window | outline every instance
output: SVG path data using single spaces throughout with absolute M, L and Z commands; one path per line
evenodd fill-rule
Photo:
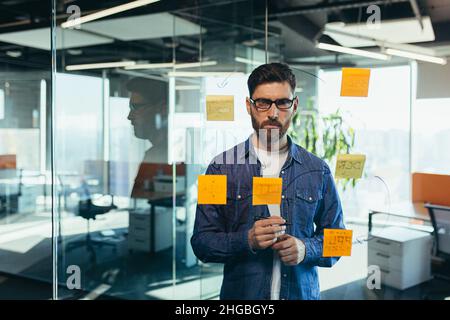
M 410 80 L 410 66 L 398 66 L 372 69 L 369 87 L 369 94 L 367 98 L 351 97 L 340 97 L 340 83 L 341 71 L 320 71 L 318 83 L 318 106 L 320 114 L 328 114 L 340 109 L 346 122 L 355 129 L 355 145 L 350 153 L 359 153 L 367 155 L 363 178 L 358 180 L 355 188 L 348 186 L 345 191 L 340 190 L 341 199 L 346 216 L 366 216 L 371 208 L 409 200 L 409 159 L 410 153 L 409 146 Z M 330 164 L 331 168 L 334 174 L 334 164 Z

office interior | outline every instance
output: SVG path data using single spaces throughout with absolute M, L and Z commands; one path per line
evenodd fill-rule
M 322 299 L 390 300 L 395 299 L 444 299 L 450 296 L 450 272 L 448 266 L 450 251 L 450 60 L 450 0 L 367 1 L 326 0 L 194 0 L 166 1 L 10 0 L 0 3 L 0 207 L 0 299 L 120 299 L 165 300 L 218 299 L 223 273 L 222 264 L 203 263 L 195 257 L 190 244 L 197 202 L 197 178 L 215 155 L 245 140 L 253 131 L 246 109 L 247 79 L 253 69 L 266 62 L 286 62 L 296 74 L 299 112 L 288 132 L 295 142 L 325 159 L 334 173 L 338 153 L 364 154 L 367 159 L 360 179 L 336 179 L 347 229 L 353 230 L 351 255 L 342 257 L 333 268 L 318 268 Z M 342 68 L 370 68 L 368 97 L 341 97 Z M 207 97 L 215 95 L 233 96 L 233 119 L 210 121 L 207 112 Z M 144 92 L 133 98 L 133 78 L 137 87 L 145 83 Z M 381 284 L 374 280 L 379 273 Z

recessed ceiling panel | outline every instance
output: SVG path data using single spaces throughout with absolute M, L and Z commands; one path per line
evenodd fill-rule
M 51 50 L 51 35 L 50 28 L 39 28 L 39 29 L 20 31 L 0 34 L 0 41 L 28 47 L 46 50 Z M 63 29 L 57 26 L 56 37 L 56 49 L 63 49 L 88 46 L 102 44 L 110 43 L 114 40 L 105 37 L 94 35 L 74 29 Z
M 152 14 L 128 17 L 104 20 L 91 22 L 81 25 L 81 28 L 98 34 L 107 36 L 126 41 L 144 39 L 150 39 L 167 37 L 200 34 L 200 26 L 185 19 L 180 18 L 168 13 L 158 13 L 156 14 Z M 202 32 L 206 31 L 203 27 Z
M 359 36 L 372 38 L 393 43 L 414 43 L 434 41 L 435 37 L 431 21 L 429 17 L 423 17 L 423 31 L 415 18 L 382 21 L 377 29 L 374 25 L 367 25 L 366 23 L 356 24 L 345 24 L 341 22 L 328 23 L 325 27 L 326 29 L 326 34 L 343 46 L 350 47 L 359 47 L 374 46 L 375 42 L 357 37 Z M 355 36 L 350 36 L 338 34 L 339 31 L 347 33 Z M 337 32 L 333 32 L 335 29 Z

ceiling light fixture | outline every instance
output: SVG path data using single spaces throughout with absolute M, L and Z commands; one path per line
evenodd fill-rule
M 82 70 L 95 69 L 103 69 L 108 68 L 125 67 L 137 64 L 133 61 L 119 61 L 117 62 L 113 62 L 97 63 L 87 64 L 71 65 L 67 65 L 65 69 L 68 71 Z
M 152 3 L 156 2 L 161 0 L 139 0 L 135 1 L 120 5 L 96 12 L 97 13 L 90 14 L 76 19 L 72 19 L 61 24 L 61 28 L 68 28 L 80 25 L 87 22 L 95 20 L 118 13 L 126 11 Z
M 239 57 L 235 57 L 235 61 L 238 62 L 247 64 L 252 65 L 260 65 L 265 64 L 264 62 L 253 60 L 245 58 Z
M 186 68 L 200 67 L 207 66 L 217 65 L 217 61 L 204 61 L 206 62 L 201 62 L 185 63 L 175 64 L 171 62 L 169 63 L 158 63 L 142 64 L 138 64 L 131 66 L 125 67 L 126 70 L 152 69 L 156 69 L 173 68 L 177 69 Z
M 385 50 L 386 54 L 407 58 L 438 64 L 444 65 L 447 63 L 447 59 L 434 56 L 426 55 L 408 51 L 401 50 L 390 48 L 389 48 Z
M 125 67 L 126 70 L 130 70 L 149 69 L 154 69 L 171 68 L 173 67 L 173 63 L 150 63 L 148 64 L 138 64 L 130 66 Z
M 170 77 L 227 77 L 244 75 L 243 73 L 237 72 L 169 72 L 168 75 Z
M 369 58 L 381 60 L 389 60 L 390 56 L 386 54 L 373 52 L 364 50 L 350 48 L 341 46 L 324 43 L 318 43 L 316 46 L 317 48 L 325 50 L 337 52 L 354 55 L 367 57 Z
M 177 69 L 186 68 L 197 67 L 210 66 L 217 65 L 217 61 L 203 61 L 205 62 L 201 62 L 185 63 L 175 64 L 174 68 Z

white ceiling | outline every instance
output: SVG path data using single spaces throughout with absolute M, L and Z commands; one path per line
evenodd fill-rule
M 189 21 L 175 16 L 169 13 L 157 13 L 130 17 L 102 20 L 88 23 L 81 25 L 82 29 L 94 32 L 98 34 L 126 41 L 144 39 L 148 39 L 177 36 L 200 34 L 200 26 Z M 202 31 L 205 32 L 204 28 Z
M 325 27 L 326 31 L 325 33 L 331 37 L 340 44 L 347 47 L 367 47 L 377 45 L 374 41 L 358 38 L 357 36 L 369 37 L 383 41 L 394 43 L 414 43 L 434 41 L 435 37 L 431 21 L 429 17 L 423 17 L 423 21 L 424 29 L 422 30 L 419 23 L 415 18 L 381 21 L 379 28 L 375 28 L 364 23 L 356 24 L 345 24 L 341 22 L 331 23 L 327 23 Z M 333 33 L 334 30 L 343 32 L 356 36 L 350 36 Z
M 29 47 L 46 50 L 51 50 L 51 33 L 50 28 L 40 28 L 38 29 L 22 31 L 0 34 L 0 41 L 19 45 Z M 104 37 L 90 34 L 72 29 L 63 29 L 57 26 L 56 35 L 56 48 L 58 49 L 80 47 L 101 44 L 111 43 L 114 40 Z
M 176 17 L 168 13 L 160 13 L 137 16 L 103 20 L 82 24 L 80 30 L 74 29 L 63 29 L 57 26 L 56 33 L 56 49 L 64 49 L 111 43 L 116 39 L 127 41 L 143 39 L 147 39 L 198 34 L 200 33 L 200 26 L 184 19 Z M 50 28 L 40 28 L 37 29 L 0 34 L 0 41 L 38 49 L 51 50 L 51 38 Z M 174 22 L 175 24 L 175 34 L 174 31 Z M 205 32 L 204 27 L 201 31 Z

